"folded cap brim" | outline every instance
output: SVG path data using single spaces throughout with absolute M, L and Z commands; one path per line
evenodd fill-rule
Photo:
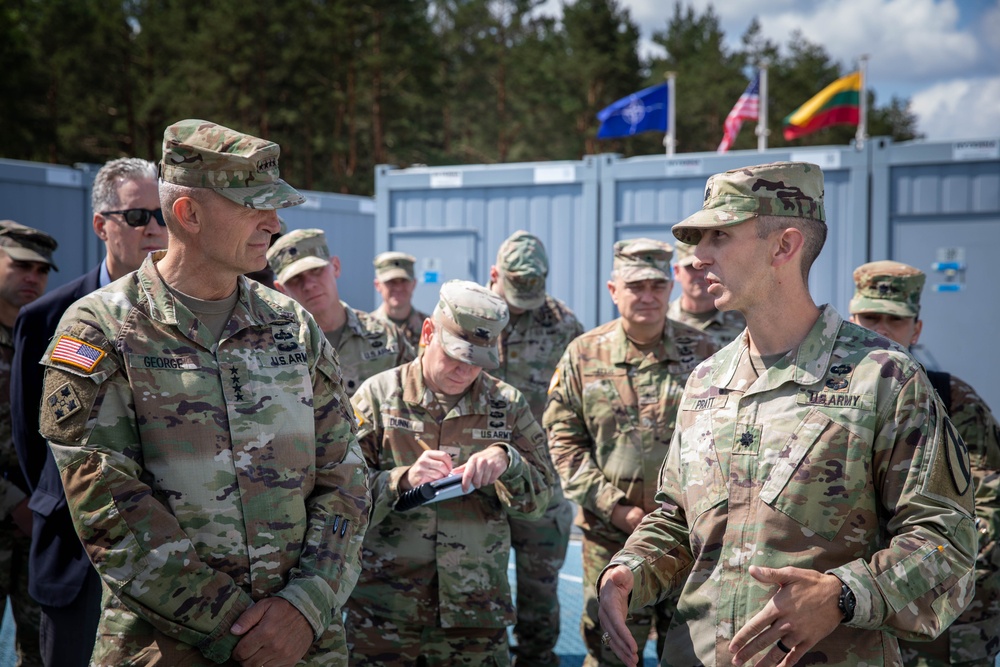
M 376 273 L 377 279 L 382 282 L 386 282 L 390 280 L 402 278 L 408 280 L 413 280 L 414 278 L 403 268 L 394 267 Z
M 730 227 L 758 217 L 758 212 L 735 211 L 718 208 L 700 210 L 672 227 L 671 231 L 678 240 L 695 246 L 700 240 L 704 230 L 709 229 Z
M 919 315 L 914 308 L 905 303 L 883 299 L 878 299 L 861 296 L 855 296 L 850 302 L 849 307 L 849 311 L 852 315 L 866 313 L 870 313 L 881 314 L 900 317 L 911 317 L 915 318 Z
M 297 260 L 291 263 L 282 270 L 276 277 L 276 282 L 285 283 L 292 278 L 304 272 L 312 269 L 325 267 L 330 261 L 313 255 L 310 255 Z
M 540 290 L 518 290 L 511 280 L 508 279 L 501 271 L 498 276 L 503 287 L 504 294 L 504 298 L 510 305 L 523 310 L 532 310 L 541 306 L 545 300 L 545 292 L 544 288 Z
M 258 186 L 241 188 L 213 188 L 216 192 L 239 205 L 260 210 L 275 210 L 300 205 L 306 201 L 304 196 L 280 178 L 276 183 Z
M 618 277 L 625 283 L 647 280 L 671 280 L 671 276 L 667 273 L 657 268 L 649 266 L 637 266 L 635 267 L 625 267 L 617 270 Z
M 55 271 L 59 270 L 53 261 L 49 258 L 28 248 L 17 246 L 3 246 L 0 250 L 4 251 L 8 255 L 13 259 L 17 261 L 26 261 L 43 263 L 48 265 Z
M 485 347 L 473 344 L 451 333 L 439 326 L 438 330 L 441 336 L 442 347 L 446 354 L 453 359 L 484 369 L 491 370 L 499 367 L 499 353 L 496 345 Z

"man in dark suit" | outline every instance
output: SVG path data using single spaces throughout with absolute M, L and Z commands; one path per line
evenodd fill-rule
M 96 175 L 92 190 L 93 228 L 106 247 L 106 259 L 91 271 L 21 309 L 14 328 L 15 353 L 11 380 L 11 401 L 14 440 L 21 467 L 32 495 L 29 506 L 33 513 L 32 538 L 29 565 L 29 592 L 42 606 L 40 641 L 43 660 L 47 666 L 70 667 L 89 664 L 100 612 L 101 584 L 72 526 L 59 473 L 45 440 L 39 435 L 38 410 L 42 392 L 43 368 L 39 363 L 63 313 L 74 301 L 138 268 L 149 252 L 167 247 L 167 234 L 158 200 L 156 164 L 135 158 L 121 158 L 106 163 Z

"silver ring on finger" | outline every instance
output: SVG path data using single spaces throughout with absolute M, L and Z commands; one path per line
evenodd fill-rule
M 601 643 L 605 646 L 609 646 L 611 642 L 611 637 L 609 632 L 604 632 L 601 637 Z
M 791 650 L 792 649 L 788 647 L 779 639 L 776 643 L 777 648 L 783 652 L 783 653 L 788 654 Z

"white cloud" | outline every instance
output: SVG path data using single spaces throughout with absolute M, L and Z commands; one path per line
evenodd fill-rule
M 918 130 L 927 135 L 928 140 L 971 139 L 1000 136 L 1000 76 L 987 78 L 954 80 L 938 84 L 914 94 L 911 101 L 911 108 L 919 119 Z

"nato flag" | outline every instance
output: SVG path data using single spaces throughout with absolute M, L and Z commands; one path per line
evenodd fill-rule
M 597 118 L 602 122 L 596 137 L 604 139 L 630 136 L 641 132 L 657 130 L 666 133 L 667 126 L 668 96 L 668 83 L 662 83 L 629 95 L 613 103 L 598 113 Z

